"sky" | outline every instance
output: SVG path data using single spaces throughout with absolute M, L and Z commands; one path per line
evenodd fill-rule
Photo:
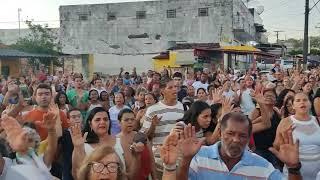
M 23 9 L 20 13 L 21 21 L 32 20 L 39 24 L 47 24 L 51 27 L 59 27 L 59 5 L 84 4 L 106 3 L 115 2 L 140 1 L 138 0 L 0 0 L 1 5 L 0 8 L 0 29 L 11 29 L 18 28 L 18 8 Z M 267 34 L 270 42 L 274 42 L 276 39 L 276 33 L 273 31 L 285 31 L 279 33 L 279 39 L 283 39 L 294 38 L 303 39 L 304 15 L 305 0 L 251 0 L 248 4 L 250 6 L 263 6 L 264 11 L 262 12 L 261 16 L 264 22 L 265 27 L 268 31 Z M 320 3 L 315 7 L 313 8 L 310 14 L 309 25 L 309 32 L 310 36 L 315 35 L 320 35 L 320 28 L 316 28 L 316 26 L 320 27 Z M 310 7 L 311 7 L 319 0 L 310 0 Z M 25 27 L 24 23 L 21 23 L 21 28 Z

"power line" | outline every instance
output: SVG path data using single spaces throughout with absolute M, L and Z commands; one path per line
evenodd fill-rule
M 317 5 L 314 0 L 313 1 L 315 5 L 314 5 L 316 8 L 319 14 L 320 14 L 320 11 Z M 310 12 L 312 9 L 311 7 Z M 319 2 L 318 0 L 317 4 Z
M 308 10 L 311 11 L 314 7 L 318 6 L 317 5 L 320 1 L 320 0 L 319 0 L 313 5 L 315 6 L 313 6 Z

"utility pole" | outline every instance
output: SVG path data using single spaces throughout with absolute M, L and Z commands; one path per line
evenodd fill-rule
M 19 30 L 19 38 L 21 37 L 21 33 L 20 30 L 21 32 L 20 27 L 20 12 L 23 10 L 20 8 L 18 8 L 18 16 Z
M 306 69 L 307 65 L 308 48 L 309 43 L 308 41 L 309 37 L 308 39 L 309 34 L 308 36 L 309 24 L 309 15 L 310 11 L 309 4 L 309 0 L 306 0 L 305 3 L 305 18 L 304 33 L 304 37 L 303 54 L 303 68 Z
M 279 33 L 281 32 L 285 32 L 283 31 L 273 31 L 276 33 L 277 41 L 276 40 L 277 44 L 279 44 Z

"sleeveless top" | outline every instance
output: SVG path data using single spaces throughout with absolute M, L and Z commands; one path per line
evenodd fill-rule
M 311 119 L 307 121 L 300 121 L 294 118 L 294 116 L 290 116 L 290 119 L 295 128 L 293 131 L 293 137 L 295 142 L 298 138 L 300 143 L 299 148 L 299 158 L 301 162 L 302 166 L 301 170 L 301 174 L 304 180 L 315 180 L 317 177 L 317 175 L 320 171 L 320 126 L 317 119 L 313 116 L 311 116 Z M 287 174 L 286 169 L 285 167 L 285 171 Z
M 115 151 L 118 155 L 122 163 L 123 163 L 124 171 L 126 171 L 126 169 L 124 157 L 124 153 L 120 140 L 120 138 L 116 137 L 116 142 L 113 148 L 114 148 Z M 93 152 L 94 150 L 94 149 L 90 144 L 86 143 L 84 145 L 85 152 L 87 156 Z

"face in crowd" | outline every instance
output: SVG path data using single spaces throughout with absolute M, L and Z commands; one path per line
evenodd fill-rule
M 52 95 L 52 91 L 51 93 L 50 89 L 43 88 L 39 88 L 35 93 L 35 99 L 38 105 L 39 106 L 45 108 L 49 107 L 50 101 L 51 103 Z
M 226 115 L 225 115 L 222 121 L 224 121 L 224 119 L 229 119 L 223 124 L 222 122 L 221 127 L 221 145 L 220 152 L 223 154 L 221 155 L 230 159 L 234 159 L 241 158 L 242 155 L 245 150 L 246 147 L 250 140 L 251 126 L 249 121 L 245 116 L 238 113 L 230 113 Z
M 178 88 L 179 88 L 172 79 L 171 81 L 170 81 L 167 83 L 165 88 L 163 88 L 162 93 L 163 97 L 168 100 L 176 100 L 177 98 Z

